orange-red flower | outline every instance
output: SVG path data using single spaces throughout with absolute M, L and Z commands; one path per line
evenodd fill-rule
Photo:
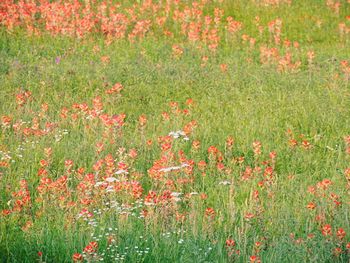
M 83 261 L 83 257 L 82 254 L 78 253 L 74 253 L 72 257 L 72 258 L 74 262 Z
M 312 210 L 316 208 L 316 204 L 313 202 L 309 202 L 307 206 L 308 209 Z
M 336 233 L 337 237 L 341 240 L 345 238 L 346 234 L 346 233 L 343 228 L 338 228 L 337 232 Z
M 255 255 L 251 255 L 253 256 L 249 256 L 251 257 L 249 258 L 251 263 L 261 263 L 261 259 L 257 256 Z
M 227 239 L 226 242 L 225 241 L 227 247 L 233 247 L 237 244 L 236 243 L 233 239 Z
M 332 230 L 331 225 L 327 224 L 323 226 L 322 229 L 322 234 L 325 236 L 331 236 L 332 234 Z
M 210 208 L 206 208 L 205 213 L 205 214 L 207 217 L 211 217 L 211 218 L 215 217 L 215 213 L 216 214 L 214 209 L 209 207 Z

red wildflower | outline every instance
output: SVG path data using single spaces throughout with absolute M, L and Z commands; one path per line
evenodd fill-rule
M 339 256 L 342 252 L 342 249 L 339 247 L 335 247 L 337 248 L 334 248 L 333 252 L 335 256 Z
M 232 239 L 227 239 L 226 242 L 226 246 L 229 247 L 234 247 L 236 244 L 234 240 Z
M 252 213 L 249 213 L 245 214 L 244 218 L 248 220 L 249 220 L 255 217 L 256 216 Z
M 72 258 L 74 262 L 81 261 L 83 261 L 83 257 L 82 254 L 78 253 L 74 253 Z
M 332 235 L 332 230 L 331 225 L 327 224 L 323 226 L 322 229 L 322 233 L 324 236 L 328 236 Z
M 312 210 L 316 208 L 316 204 L 312 202 L 309 202 L 307 206 L 308 209 Z
M 343 228 L 339 228 L 336 233 L 337 237 L 341 240 L 345 238 L 346 234 L 346 233 Z
M 261 261 L 259 257 L 255 255 L 251 255 L 253 256 L 250 256 L 250 262 L 253 263 L 253 262 L 256 263 L 261 263 Z
M 91 242 L 84 248 L 84 252 L 90 254 L 96 251 L 98 247 L 98 243 L 93 241 Z
M 222 163 L 218 163 L 217 165 L 217 169 L 220 171 L 224 170 L 225 168 L 224 164 Z
M 193 99 L 190 98 L 186 100 L 186 105 L 191 106 L 189 105 L 193 105 Z
M 346 247 L 349 251 L 350 249 L 350 243 L 349 241 L 346 245 Z
M 218 153 L 218 149 L 214 146 L 210 146 L 208 149 L 208 154 L 214 154 Z
M 5 209 L 6 210 L 2 210 L 2 214 L 5 216 L 9 215 L 10 213 L 11 215 L 11 210 Z
M 205 213 L 206 216 L 209 217 L 213 217 L 211 218 L 215 217 L 215 213 L 216 214 L 214 209 L 212 208 L 206 208 Z
M 234 140 L 232 136 L 228 136 L 230 137 L 227 137 L 226 142 L 226 146 L 229 148 L 231 148 L 234 143 Z

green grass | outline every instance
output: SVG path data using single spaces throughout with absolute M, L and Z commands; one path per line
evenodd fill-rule
M 107 45 L 99 34 L 80 39 L 46 34 L 39 36 L 28 36 L 21 28 L 8 33 L 4 27 L 0 31 L 0 116 L 7 115 L 13 119 L 12 124 L 22 119 L 30 127 L 37 115 L 42 129 L 47 121 L 56 123 L 55 129 L 44 136 L 25 136 L 11 128 L 0 128 L 0 159 L 7 151 L 12 158 L 8 168 L 0 167 L 0 209 L 13 209 L 16 198 L 10 194 L 19 190 L 19 180 L 27 179 L 32 204 L 22 211 L 0 216 L 0 259 L 4 262 L 71 262 L 73 253 L 81 253 L 90 241 L 99 241 L 98 255 L 111 262 L 123 256 L 125 262 L 249 262 L 251 255 L 258 255 L 263 262 L 348 262 L 350 253 L 345 247 L 350 241 L 350 221 L 349 184 L 343 171 L 349 167 L 349 156 L 345 152 L 344 136 L 350 134 L 350 101 L 349 82 L 341 71 L 340 62 L 349 59 L 350 45 L 339 38 L 338 25 L 350 11 L 350 5 L 342 0 L 339 17 L 328 9 L 324 1 L 296 1 L 290 6 L 282 4 L 276 7 L 259 7 L 250 1 L 225 1 L 221 4 L 211 3 L 204 12 L 210 14 L 217 4 L 225 10 L 225 17 L 230 15 L 245 25 L 241 32 L 257 38 L 256 47 L 251 50 L 238 38 L 233 41 L 222 41 L 215 54 L 200 48 L 177 34 L 173 39 L 151 34 L 135 44 L 123 39 Z M 94 202 L 88 206 L 78 203 L 82 195 L 76 188 L 82 180 L 75 171 L 68 175 L 67 191 L 43 195 L 40 202 L 38 193 L 40 160 L 47 159 L 43 150 L 51 146 L 53 153 L 47 176 L 54 180 L 68 173 L 63 164 L 68 158 L 74 161 L 73 169 L 85 167 L 85 174 L 94 173 L 93 164 L 111 153 L 116 160 L 127 162 L 130 170 L 128 180 L 139 180 L 144 190 L 139 201 L 124 193 L 102 195 L 96 190 L 91 190 Z M 157 141 L 158 137 L 183 128 L 190 120 L 196 120 L 197 126 L 189 136 L 189 141 L 173 140 L 172 151 L 176 154 L 182 149 L 189 160 L 208 162 L 205 177 L 195 164 L 191 183 L 182 185 L 175 181 L 174 189 L 153 179 L 148 171 L 161 156 Z M 260 16 L 262 26 L 277 18 L 283 19 L 281 38 L 300 42 L 300 50 L 292 50 L 293 59 L 301 59 L 300 71 L 279 72 L 274 65 L 261 65 L 259 55 L 259 45 L 267 44 L 273 47 L 266 29 L 261 38 L 254 23 L 255 16 Z M 59 115 L 63 106 L 71 109 L 72 103 L 87 103 L 90 107 L 95 96 L 101 96 L 106 114 L 127 114 L 121 136 L 116 131 L 104 137 L 105 128 L 98 120 L 88 120 L 80 112 L 77 120 L 62 120 Z M 142 202 L 150 189 L 160 193 L 169 188 L 175 192 L 207 194 L 206 200 L 195 194 L 175 204 L 148 206 Z M 241 179 L 246 166 L 266 168 L 260 161 L 269 159 L 268 153 L 275 150 L 277 155 L 272 184 L 261 188 L 257 184 L 266 177 L 258 173 L 246 181 Z M 183 110 L 189 97 L 195 101 L 189 116 L 172 114 L 169 122 L 162 121 L 161 112 L 172 112 L 168 103 L 176 101 Z M 308 188 L 327 178 L 333 182 L 324 197 L 315 197 L 308 192 Z M 217 170 L 215 161 L 211 161 L 206 149 L 215 145 L 224 155 L 225 172 Z M 313 147 L 307 150 L 300 146 L 293 148 L 288 145 L 287 129 L 292 131 L 296 139 L 309 141 Z M 30 90 L 33 98 L 22 107 L 17 107 L 15 96 L 22 90 Z M 84 207 L 94 213 L 95 227 L 77 216 Z M 224 243 L 229 238 L 234 238 L 239 255 L 229 256 Z M 106 95 L 104 91 L 118 82 L 122 83 L 123 89 L 120 96 Z M 137 149 L 138 157 L 133 161 L 118 152 L 121 147 Z M 259 140 L 262 144 L 262 155 L 256 160 L 251 143 Z M 58 197 L 63 195 L 69 200 L 78 202 L 74 207 L 59 206 Z M 178 44 L 185 50 L 181 57 L 173 58 L 172 44 Z M 320 229 L 326 224 L 331 224 L 333 233 L 331 237 L 324 237 Z M 336 208 L 328 197 L 330 193 L 336 193 L 343 204 Z M 312 49 L 316 55 L 312 67 L 308 66 L 306 52 Z M 235 141 L 232 151 L 225 146 L 226 136 L 233 136 Z M 147 115 L 147 126 L 142 130 L 139 126 L 139 116 L 143 114 Z M 119 210 L 122 202 L 136 209 L 127 214 Z M 95 151 L 95 144 L 103 141 L 106 147 L 99 155 Z M 40 108 L 43 103 L 49 104 L 49 111 L 40 118 Z M 205 211 L 209 206 L 215 210 L 215 218 L 205 217 Z M 342 227 L 347 234 L 343 240 L 338 239 L 335 232 Z M 186 220 L 182 223 L 175 219 L 176 212 L 185 213 Z M 184 172 L 170 173 L 169 178 L 188 177 Z M 252 199 L 253 190 L 259 190 L 261 203 Z M 259 215 L 249 221 L 244 218 L 248 212 L 259 213 Z M 202 144 L 196 152 L 190 144 L 197 139 Z M 313 200 L 318 209 L 311 211 L 305 207 Z M 236 164 L 233 159 L 242 156 L 246 158 L 242 165 Z M 140 219 L 140 211 L 148 208 L 149 216 Z M 116 239 L 115 245 L 108 247 L 108 235 Z M 113 201 L 119 201 L 118 207 L 104 210 Z M 203 55 L 210 57 L 205 67 L 201 67 Z M 335 247 L 341 247 L 343 251 L 339 256 L 334 255 Z M 220 71 L 220 64 L 228 64 L 227 72 Z M 101 62 L 101 56 L 109 56 L 110 63 Z M 33 225 L 26 230 L 22 228 L 29 220 Z M 315 220 L 316 214 L 323 214 L 324 220 Z M 286 47 L 278 46 L 281 55 L 286 52 Z M 146 145 L 147 139 L 154 140 L 151 148 Z M 254 244 L 258 241 L 263 244 L 259 251 Z M 315 25 L 317 20 L 323 21 L 320 28 Z M 219 184 L 228 179 L 232 185 Z M 168 166 L 179 165 L 179 159 Z M 97 53 L 93 50 L 96 45 L 101 49 Z M 38 250 L 44 254 L 40 260 Z M 109 143 L 112 136 L 116 143 Z M 312 232 L 315 238 L 307 237 Z

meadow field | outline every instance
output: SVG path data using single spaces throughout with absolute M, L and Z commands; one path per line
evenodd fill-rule
M 350 0 L 119 0 L 0 0 L 0 262 L 193 262 L 350 262 Z

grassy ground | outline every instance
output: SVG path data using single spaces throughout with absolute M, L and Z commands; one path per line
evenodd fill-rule
M 192 42 L 180 33 L 179 24 L 168 22 L 174 37 L 164 37 L 156 28 L 140 39 L 131 43 L 127 38 L 107 43 L 105 36 L 98 32 L 79 38 L 60 35 L 52 36 L 43 29 L 40 36 L 29 35 L 22 26 L 10 30 L 3 25 L 0 32 L 0 114 L 2 121 L 0 132 L 0 210 L 0 259 L 5 262 L 70 262 L 84 257 L 84 261 L 169 262 L 311 262 L 348 262 L 350 253 L 350 188 L 348 142 L 343 138 L 349 134 L 350 99 L 349 78 L 340 63 L 349 59 L 349 34 L 339 35 L 338 24 L 344 22 L 349 27 L 350 4 L 343 0 L 338 13 L 323 1 L 295 1 L 266 6 L 253 1 L 228 1 L 207 3 L 203 10 L 204 15 L 213 15 L 215 6 L 224 10 L 223 22 L 228 15 L 243 23 L 243 28 L 232 38 L 226 33 L 224 22 L 220 25 L 221 39 L 216 51 L 210 51 L 202 41 Z M 280 43 L 275 43 L 266 25 L 277 18 L 283 20 Z M 261 60 L 263 46 L 277 49 L 280 55 L 267 63 Z M 189 139 L 160 137 L 182 129 Z M 115 117 L 126 114 L 124 122 L 107 124 L 102 119 Z M 112 94 L 105 93 L 117 83 L 122 83 L 123 89 Z M 244 34 L 254 37 L 256 45 L 249 47 L 249 41 L 241 40 Z M 285 39 L 299 42 L 300 48 L 283 45 Z M 293 60 L 282 67 L 284 54 L 290 52 Z M 257 15 L 265 31 L 260 35 L 255 20 Z M 316 57 L 309 63 L 307 51 L 313 51 Z M 164 168 L 179 167 L 182 163 L 189 166 L 164 172 Z M 173 45 L 179 45 L 182 54 L 177 53 Z M 208 153 L 209 146 L 215 146 L 214 153 Z M 230 136 L 234 139 L 233 145 L 226 139 Z M 119 181 L 108 183 L 109 177 Z M 301 65 L 292 68 L 298 60 Z M 67 108 L 67 117 L 61 111 Z M 192 3 L 184 0 L 183 6 Z M 127 169 L 128 175 L 119 171 Z

